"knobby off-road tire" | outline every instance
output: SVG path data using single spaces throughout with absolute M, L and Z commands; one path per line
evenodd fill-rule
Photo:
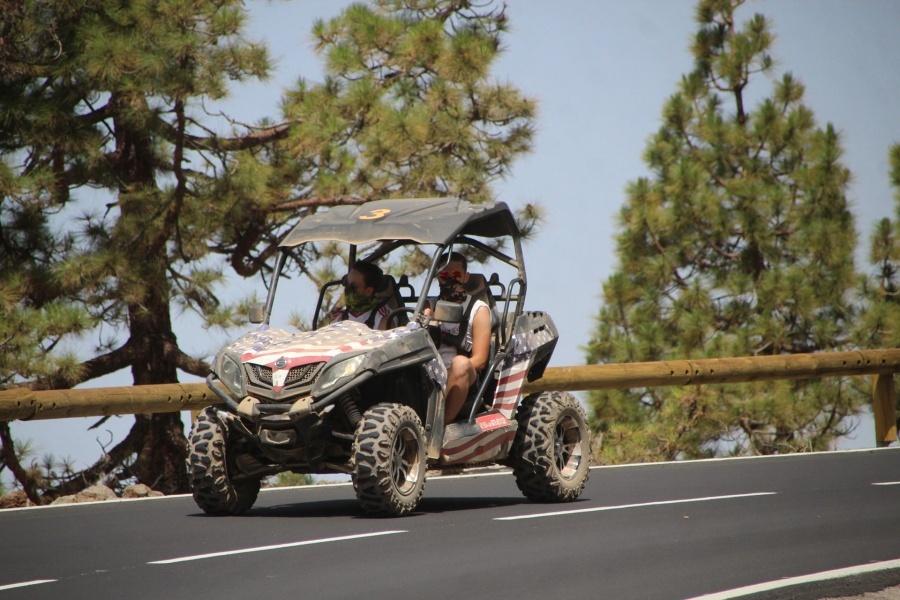
M 524 398 L 517 412 L 518 429 L 510 456 L 517 485 L 524 495 L 531 500 L 541 502 L 564 502 L 576 500 L 583 490 L 588 477 L 591 455 L 591 440 L 584 413 L 577 399 L 569 394 L 560 392 L 546 392 Z
M 417 413 L 410 407 L 400 404 L 382 403 L 374 406 L 365 412 L 356 429 L 353 450 L 353 464 L 352 477 L 353 485 L 362 508 L 368 514 L 379 516 L 403 516 L 415 510 L 423 494 L 426 475 L 425 432 Z
M 192 430 L 190 441 L 190 452 L 188 462 L 188 471 L 194 500 L 203 511 L 211 515 L 239 515 L 250 509 L 256 500 L 260 487 L 260 482 L 257 478 L 235 482 L 231 481 L 227 461 L 227 451 L 226 428 L 219 420 L 213 407 L 208 407 L 199 413 Z

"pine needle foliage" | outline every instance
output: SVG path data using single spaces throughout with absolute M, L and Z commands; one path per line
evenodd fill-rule
M 845 195 L 850 174 L 841 161 L 840 136 L 832 125 L 818 126 L 811 110 L 803 102 L 804 87 L 790 72 L 775 78 L 770 50 L 774 41 L 769 21 L 760 14 L 738 21 L 739 0 L 700 0 L 696 13 L 698 28 L 691 48 L 696 65 L 663 106 L 661 127 L 649 141 L 643 156 L 650 173 L 629 183 L 617 238 L 618 267 L 605 283 L 595 331 L 587 349 L 588 362 L 627 362 L 690 358 L 788 354 L 842 349 L 852 342 L 855 228 Z M 848 429 L 845 418 L 856 413 L 867 398 L 842 379 L 817 381 L 608 391 L 591 394 L 595 425 L 605 432 L 602 460 L 616 462 L 705 457 L 717 454 L 766 454 L 825 448 Z
M 490 79 L 489 70 L 501 51 L 501 38 L 507 24 L 504 8 L 489 2 L 477 4 L 462 0 L 407 1 L 383 0 L 367 5 L 355 4 L 332 20 L 316 22 L 312 29 L 316 48 L 327 66 L 325 81 L 317 85 L 303 81 L 283 99 L 284 118 L 299 123 L 280 146 L 277 160 L 271 160 L 274 182 L 291 181 L 291 187 L 275 186 L 289 194 L 273 192 L 281 206 L 302 205 L 309 198 L 353 198 L 360 201 L 378 198 L 457 195 L 475 202 L 492 200 L 491 182 L 508 175 L 513 159 L 530 149 L 536 105 L 513 86 Z M 344 270 L 343 258 L 325 248 L 308 245 L 298 251 L 301 264 L 326 259 L 330 266 L 322 275 Z M 535 207 L 527 206 L 519 217 L 524 228 L 530 231 L 538 220 Z M 419 262 L 413 253 L 403 264 L 414 272 Z M 314 205 L 302 212 L 318 210 Z
M 869 260 L 873 270 L 869 276 L 861 278 L 860 291 L 865 306 L 856 328 L 857 342 L 862 347 L 900 347 L 900 144 L 895 144 L 889 150 L 890 182 L 894 190 L 894 219 L 884 218 L 877 222 L 870 239 Z

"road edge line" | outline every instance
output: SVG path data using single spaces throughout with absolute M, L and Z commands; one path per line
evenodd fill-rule
M 42 584 L 54 582 L 59 581 L 56 579 L 45 579 L 43 580 L 35 580 L 10 584 L 0 585 L 0 591 L 8 590 L 13 589 Z
M 737 461 L 774 460 L 796 458 L 796 459 L 809 458 L 826 455 L 870 453 L 897 451 L 898 448 L 883 447 L 885 448 L 869 448 L 807 452 L 801 452 L 784 454 L 749 456 L 719 457 L 701 459 L 619 464 L 611 465 L 597 465 L 590 467 L 591 470 L 606 469 L 641 468 L 665 465 L 685 465 Z
M 725 600 L 798 585 L 848 577 L 886 570 L 900 569 L 900 559 L 883 561 L 829 570 L 798 576 L 779 579 L 703 595 L 688 598 L 684 600 Z

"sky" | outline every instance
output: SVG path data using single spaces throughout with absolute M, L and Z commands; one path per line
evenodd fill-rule
M 529 283 L 527 308 L 549 311 L 561 333 L 551 365 L 581 364 L 600 304 L 602 282 L 616 269 L 615 237 L 626 184 L 648 173 L 641 156 L 650 136 L 659 128 L 662 105 L 693 65 L 688 46 L 695 29 L 694 2 L 679 0 L 564 0 L 557 2 L 511 0 L 508 4 L 510 31 L 503 41 L 504 51 L 492 70 L 492 78 L 515 85 L 539 104 L 533 151 L 515 163 L 508 177 L 494 185 L 497 199 L 515 208 L 534 201 L 543 207 L 547 218 L 536 237 L 524 246 Z M 868 240 L 875 220 L 893 215 L 892 191 L 889 185 L 887 153 L 890 145 L 900 140 L 900 3 L 893 0 L 750 0 L 737 14 L 742 21 L 758 11 L 770 19 L 776 38 L 772 51 L 776 64 L 773 78 L 790 70 L 806 87 L 805 103 L 813 110 L 819 127 L 831 122 L 840 134 L 845 152 L 844 163 L 854 175 L 848 193 L 860 241 L 856 256 L 857 268 L 865 268 Z M 267 43 L 276 67 L 268 81 L 236 85 L 221 108 L 238 119 L 251 122 L 266 116 L 278 118 L 281 95 L 300 78 L 321 81 L 324 61 L 314 53 L 310 30 L 315 19 L 335 17 L 349 2 L 334 0 L 251 2 L 247 38 Z M 99 444 L 123 438 L 134 418 L 126 416 L 111 419 L 98 431 L 85 431 L 94 418 L 12 423 L 16 438 L 30 439 L 37 453 L 73 457 L 77 466 L 86 466 L 99 456 Z M 181 346 L 196 356 L 212 356 L 218 347 L 241 332 L 203 331 L 191 315 L 172 313 Z M 871 419 L 863 417 L 853 439 L 844 440 L 840 447 L 873 447 L 874 435 Z M 231 273 L 226 294 L 238 296 L 253 290 L 263 291 L 258 279 L 242 280 Z M 88 387 L 130 384 L 130 372 L 122 371 L 82 385 Z M 311 312 L 316 299 L 309 295 L 301 302 L 301 311 Z M 759 93 L 769 92 L 769 80 L 760 81 Z M 198 380 L 182 373 L 182 381 Z

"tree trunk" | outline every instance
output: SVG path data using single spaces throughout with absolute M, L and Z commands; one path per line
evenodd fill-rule
M 171 237 L 168 220 L 164 218 L 163 197 L 155 182 L 155 159 L 145 120 L 149 110 L 144 97 L 124 94 L 113 94 L 110 104 L 115 107 L 116 164 L 120 182 L 119 196 L 121 235 L 128 236 L 126 242 L 134 259 L 126 281 L 132 300 L 128 303 L 129 343 L 135 352 L 131 367 L 135 385 L 177 383 L 176 363 L 179 352 L 170 317 L 170 293 L 167 275 L 167 242 Z M 138 443 L 137 459 L 131 470 L 140 482 L 167 494 L 187 492 L 189 488 L 185 464 L 188 448 L 179 412 L 137 416 L 132 431 L 143 429 L 143 439 Z M 159 216 L 148 220 L 148 211 Z
M 146 415 L 137 415 L 134 428 L 144 428 L 144 433 L 132 471 L 140 482 L 167 494 L 189 492 L 185 463 L 188 449 L 180 412 Z M 131 329 L 131 342 L 136 345 L 138 359 L 131 365 L 135 385 L 141 385 L 177 382 L 176 363 L 178 353 L 177 342 L 171 329 L 166 282 L 163 278 L 161 287 L 149 286 L 145 301 L 152 302 L 156 307 L 129 305 Z

